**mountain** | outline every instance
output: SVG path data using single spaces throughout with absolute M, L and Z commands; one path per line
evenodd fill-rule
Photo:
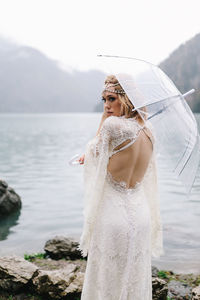
M 61 68 L 58 62 L 49 58 L 39 51 L 31 47 L 16 44 L 4 38 L 0 38 L 0 113 L 9 112 L 49 113 L 54 112 L 85 112 L 102 111 L 101 92 L 105 74 L 97 70 L 93 70 L 85 72 L 74 70 L 70 72 Z M 174 51 L 167 59 L 160 63 L 161 69 L 166 72 L 180 90 L 183 93 L 193 88 L 200 90 L 200 33 Z M 187 100 L 193 111 L 200 112 L 200 93 L 197 92 Z
M 22 112 L 37 113 L 50 112 L 90 112 L 94 111 L 99 102 L 103 81 L 105 76 L 102 72 L 95 70 L 85 72 L 77 71 L 68 72 L 62 69 L 57 62 L 49 58 L 39 51 L 33 48 L 15 44 L 4 38 L 0 38 L 0 112 Z
M 172 52 L 170 56 L 160 64 L 161 69 L 170 77 L 182 93 L 186 92 L 194 87 L 196 89 L 196 93 L 187 98 L 188 99 L 188 103 L 194 112 L 200 112 L 200 34 L 197 35 L 185 43 L 181 45 L 173 52 Z

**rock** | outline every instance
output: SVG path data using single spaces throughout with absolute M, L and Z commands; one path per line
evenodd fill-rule
M 167 284 L 165 281 L 157 277 L 152 279 L 152 288 L 153 300 L 165 300 L 167 299 L 167 295 L 168 291 Z
M 31 279 L 37 272 L 38 268 L 33 264 L 27 261 L 20 257 L 14 256 L 9 256 L 7 257 L 0 257 L 0 289 L 4 290 L 5 291 L 10 291 L 15 292 L 19 290 L 23 287 L 27 285 Z
M 200 300 L 200 285 L 196 287 L 192 290 L 192 300 Z
M 8 187 L 7 183 L 4 181 L 0 180 L 0 217 L 9 215 L 11 213 L 15 211 L 20 209 L 22 204 L 21 202 L 21 198 L 20 197 L 12 188 Z
M 1 180 L 0 181 L 0 196 L 2 196 L 5 192 L 8 187 L 8 185 L 5 181 Z
M 157 267 L 153 266 L 152 267 L 152 277 L 157 277 L 157 275 L 159 271 Z
M 178 300 L 191 299 L 192 288 L 188 286 L 188 285 L 175 280 L 171 280 L 168 284 L 168 297 L 173 299 L 174 300 Z
M 84 273 L 86 269 L 86 260 L 83 259 L 69 260 L 62 259 L 58 260 L 54 260 L 50 258 L 41 259 L 39 258 L 35 258 L 32 262 L 41 270 L 54 270 L 63 269 L 69 264 L 75 264 L 77 267 L 77 271 L 83 272 Z
M 47 241 L 44 248 L 45 251 L 51 258 L 56 259 L 66 258 L 67 259 L 77 259 L 82 258 L 82 256 L 80 250 L 77 249 L 79 243 L 72 238 L 68 238 L 63 236 L 56 236 L 56 237 Z
M 81 292 L 83 284 L 84 277 L 84 273 L 80 272 L 76 272 L 77 268 L 78 267 L 74 264 L 68 264 L 64 269 L 54 270 L 55 271 L 40 270 L 38 275 L 32 280 L 34 288 L 34 289 L 38 294 L 49 297 L 53 299 L 60 299 L 68 295 L 79 295 Z

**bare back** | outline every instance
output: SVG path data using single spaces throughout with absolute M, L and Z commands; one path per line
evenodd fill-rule
M 126 141 L 114 149 L 119 151 L 110 157 L 109 162 L 107 168 L 108 172 L 112 175 L 113 179 L 119 182 L 125 182 L 127 188 L 132 188 L 137 184 L 135 183 L 141 182 L 147 170 L 150 161 L 152 156 L 153 148 L 153 137 L 151 132 L 148 127 L 144 127 L 140 132 L 135 142 L 129 146 L 130 139 Z

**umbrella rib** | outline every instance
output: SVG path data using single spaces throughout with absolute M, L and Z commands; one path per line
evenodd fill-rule
M 96 56 L 100 57 L 104 57 L 117 58 L 123 58 L 128 59 L 135 60 L 147 63 L 148 64 L 158 68 L 158 66 L 152 63 L 145 60 L 132 57 L 121 56 L 111 55 L 102 55 L 100 54 Z
M 191 135 L 190 134 L 190 139 L 187 144 L 186 148 L 183 154 L 182 155 L 182 156 L 179 160 L 175 168 L 174 169 L 174 173 L 177 168 L 180 162 L 183 158 L 184 157 L 191 139 Z M 181 172 L 180 170 L 179 175 L 181 174 L 185 167 L 185 166 L 190 158 L 193 151 L 192 150 L 189 156 L 183 166 Z M 191 134 L 191 129 L 190 132 Z
M 178 96 L 182 96 L 183 98 L 179 99 L 177 99 L 177 101 L 180 100 L 184 100 L 184 97 L 185 97 L 193 93 L 194 93 L 195 90 L 193 89 L 189 91 L 184 94 L 180 95 L 182 94 L 179 95 L 179 94 L 165 98 L 161 100 L 158 100 L 154 102 L 150 103 L 150 102 L 142 106 L 138 106 L 138 107 L 133 110 L 135 110 L 139 109 L 139 108 L 153 104 L 155 104 L 159 102 L 165 101 L 170 98 L 172 99 Z M 159 111 L 150 117 L 151 118 L 158 113 L 160 113 L 165 109 L 163 109 Z M 173 103 L 171 104 L 170 104 L 165 108 L 170 107 L 168 106 L 175 104 Z
M 183 100 L 182 98 L 180 99 L 178 98 L 175 102 L 171 103 L 168 105 L 161 109 L 157 112 L 149 117 L 148 120 L 157 115 L 161 113 L 165 110 L 170 106 L 175 104 L 177 101 L 182 100 Z M 191 92 L 192 90 L 188 92 L 183 95 L 182 96 L 184 97 L 190 94 L 191 94 Z M 169 98 L 166 98 L 162 100 L 160 100 L 160 102 L 163 101 L 168 99 L 171 97 L 167 97 Z M 155 102 L 152 104 L 157 103 L 159 102 L 159 101 Z M 175 95 L 173 98 L 176 97 Z M 179 96 L 178 94 L 177 96 Z
M 194 150 L 194 147 L 192 151 L 191 151 L 189 156 L 184 164 L 183 168 L 182 169 L 179 173 L 179 175 L 182 173 L 185 167 L 188 162 L 188 161 L 190 158 Z M 185 153 L 187 149 L 186 149 L 183 155 L 183 157 Z M 189 142 L 188 143 L 189 145 Z M 188 147 L 187 146 L 187 148 L 188 148 Z
M 178 96 L 181 96 L 179 94 L 175 94 L 177 95 L 167 97 L 161 100 L 158 100 L 154 102 L 150 102 L 141 106 L 136 107 L 134 110 L 136 110 L 143 107 L 150 105 L 156 104 L 156 103 L 168 100 L 170 97 L 172 99 Z

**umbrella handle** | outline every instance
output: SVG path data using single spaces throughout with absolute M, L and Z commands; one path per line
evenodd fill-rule
M 195 91 L 195 89 L 192 89 L 187 92 L 181 95 L 184 97 L 186 97 L 194 93 Z
M 80 165 L 79 161 L 77 160 L 79 156 L 80 158 L 80 155 L 78 154 L 74 155 L 68 162 L 69 165 Z

